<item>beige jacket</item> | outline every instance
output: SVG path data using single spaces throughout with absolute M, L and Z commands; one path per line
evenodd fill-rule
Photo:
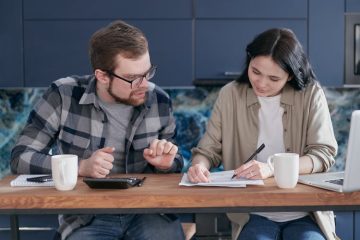
M 258 112 L 260 105 L 257 97 L 247 83 L 241 84 L 234 81 L 221 88 L 213 109 L 212 114 L 207 126 L 207 130 L 197 147 L 192 150 L 193 156 L 200 154 L 205 156 L 210 162 L 211 167 L 216 167 L 223 164 L 225 170 L 230 170 L 239 167 L 246 158 L 251 155 L 254 150 L 257 146 L 258 134 Z M 312 159 L 313 163 L 313 173 L 318 172 L 327 171 L 335 162 L 334 157 L 337 151 L 337 143 L 334 134 L 331 120 L 326 99 L 323 90 L 317 82 L 308 86 L 305 90 L 297 91 L 287 84 L 284 88 L 282 92 L 280 103 L 284 109 L 283 120 L 283 135 L 286 152 L 292 152 L 297 153 L 301 156 L 306 155 Z M 243 225 L 248 221 L 248 214 L 234 214 L 239 216 L 229 216 L 237 230 L 237 235 L 239 234 Z M 320 226 L 331 226 L 331 222 L 318 224 Z M 333 233 L 325 233 L 331 237 Z

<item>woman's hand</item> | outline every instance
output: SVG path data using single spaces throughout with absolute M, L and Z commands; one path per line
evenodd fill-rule
M 187 172 L 189 180 L 194 183 L 205 182 L 209 182 L 209 178 L 210 174 L 209 170 L 203 164 L 199 163 L 192 165 Z
M 251 161 L 245 164 L 234 170 L 234 174 L 236 175 L 236 178 L 241 178 L 239 177 L 250 179 L 265 179 L 270 177 L 274 175 L 271 169 L 267 163 L 260 162 L 255 160 L 251 160 Z

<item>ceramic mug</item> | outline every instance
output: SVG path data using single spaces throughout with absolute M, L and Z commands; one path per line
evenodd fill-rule
M 295 153 L 276 153 L 268 158 L 267 161 L 268 164 L 274 173 L 275 182 L 279 188 L 294 188 L 296 185 L 298 181 L 299 173 L 299 155 Z
M 51 162 L 52 176 L 55 186 L 56 189 L 62 191 L 72 190 L 76 186 L 78 174 L 78 157 L 77 155 L 67 154 L 64 154 L 60 155 L 53 155 L 51 158 Z

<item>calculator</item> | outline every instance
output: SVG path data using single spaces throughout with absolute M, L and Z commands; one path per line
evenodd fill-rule
M 109 177 L 107 178 L 94 178 L 86 177 L 82 180 L 91 188 L 100 189 L 125 189 L 130 188 L 136 186 L 141 186 L 145 179 L 145 177 L 143 178 L 130 177 L 124 178 Z

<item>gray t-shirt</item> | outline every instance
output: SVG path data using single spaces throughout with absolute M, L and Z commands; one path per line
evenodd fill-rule
M 105 126 L 106 135 L 106 139 L 105 146 L 111 147 L 115 147 L 114 157 L 113 168 L 110 173 L 125 173 L 125 141 L 126 131 L 128 127 L 133 111 L 133 106 L 127 105 L 120 103 L 105 103 L 99 99 L 99 104 L 105 113 L 108 119 L 108 121 Z

